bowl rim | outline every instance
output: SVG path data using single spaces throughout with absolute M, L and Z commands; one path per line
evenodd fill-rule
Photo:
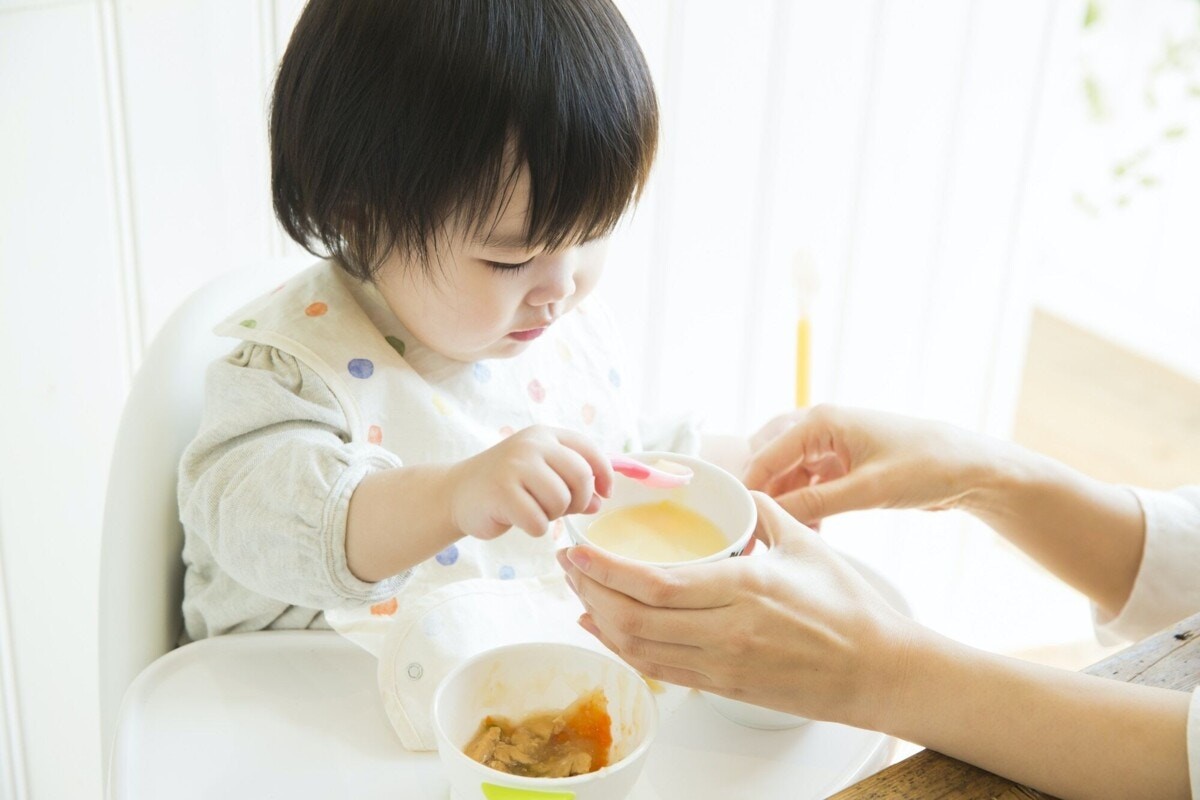
M 436 738 L 449 744 L 454 757 L 472 768 L 481 770 L 517 788 L 532 788 L 569 787 L 590 782 L 601 776 L 616 772 L 639 762 L 651 745 L 656 736 L 659 723 L 657 704 L 654 694 L 640 673 L 618 658 L 590 648 L 563 642 L 523 642 L 498 646 L 478 653 L 457 665 L 443 677 L 435 691 L 431 708 L 431 716 Z M 607 661 L 632 677 L 652 709 L 642 740 L 633 750 L 618 760 L 591 772 L 563 778 L 531 777 L 512 774 L 494 769 L 467 756 L 460 745 L 455 744 L 443 728 L 439 712 L 446 688 L 463 672 L 478 662 L 503 656 L 507 651 L 530 650 L 570 650 L 589 658 Z
M 721 562 L 724 558 L 740 556 L 753 536 L 757 524 L 757 508 L 750 492 L 735 475 L 719 466 L 696 456 L 655 450 L 645 451 L 631 451 L 622 455 L 644 462 L 659 459 L 674 461 L 691 467 L 695 473 L 700 470 L 712 470 L 726 477 L 744 491 L 736 494 L 739 503 L 748 511 L 749 521 L 745 530 L 724 548 L 708 556 L 682 561 L 661 562 L 636 559 L 615 553 L 595 543 L 586 536 L 572 520 L 579 515 L 567 515 L 563 517 L 563 523 L 574 543 L 587 545 L 628 561 L 663 568 L 671 568 Z

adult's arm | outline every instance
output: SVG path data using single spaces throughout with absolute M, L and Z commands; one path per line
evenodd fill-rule
M 1138 500 L 1129 488 L 1104 483 L 1020 446 L 944 424 L 862 409 L 819 406 L 800 417 L 752 458 L 746 473 L 747 486 L 767 492 L 799 520 L 812 524 L 827 516 L 854 509 L 885 508 L 961 509 L 978 517 L 1070 585 L 1089 596 L 1105 614 L 1116 615 L 1128 600 L 1142 559 L 1144 524 Z
M 670 570 L 632 562 L 587 546 L 573 547 L 560 557 L 569 579 L 588 611 L 580 623 L 620 656 L 651 677 L 814 718 L 885 731 L 1065 798 L 1189 797 L 1187 743 L 1189 694 L 1127 684 L 1029 664 L 976 650 L 946 639 L 899 614 L 817 536 L 764 496 L 756 495 L 760 519 L 757 535 L 771 547 L 766 555 Z

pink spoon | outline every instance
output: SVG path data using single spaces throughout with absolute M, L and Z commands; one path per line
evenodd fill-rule
M 689 483 L 693 475 L 692 470 L 678 463 L 660 459 L 652 466 L 625 456 L 615 455 L 610 457 L 614 471 L 654 488 L 678 488 Z

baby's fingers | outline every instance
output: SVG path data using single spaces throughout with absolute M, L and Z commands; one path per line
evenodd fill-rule
M 614 478 L 611 463 L 608 458 L 599 448 L 595 442 L 585 435 L 570 430 L 555 430 L 559 442 L 576 453 L 587 463 L 594 478 L 595 492 L 602 497 L 610 497 Z
M 536 504 L 545 520 L 554 520 L 564 515 L 571 506 L 573 501 L 571 489 L 549 464 L 542 464 L 539 468 L 523 476 L 522 487 L 527 494 Z
M 540 502 L 526 490 L 514 492 L 505 505 L 505 515 L 509 523 L 536 537 L 542 536 L 548 531 L 550 518 L 544 511 Z
M 599 501 L 595 488 L 596 480 L 590 464 L 577 452 L 564 446 L 556 448 L 546 455 L 546 461 L 561 482 L 565 484 L 569 492 L 569 505 L 558 513 L 588 513 L 598 509 Z

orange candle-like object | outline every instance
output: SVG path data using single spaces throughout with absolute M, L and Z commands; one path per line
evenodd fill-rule
M 796 408 L 804 408 L 811 405 L 811 344 L 810 339 L 811 329 L 809 309 L 819 282 L 813 256 L 805 250 L 800 250 L 795 253 L 792 264 L 794 285 L 797 301 L 797 316 L 795 340 L 795 371 L 794 376 L 795 402 Z
M 803 408 L 810 405 L 810 324 L 807 316 L 801 316 L 798 320 L 796 325 L 795 360 L 795 403 L 797 408 Z

